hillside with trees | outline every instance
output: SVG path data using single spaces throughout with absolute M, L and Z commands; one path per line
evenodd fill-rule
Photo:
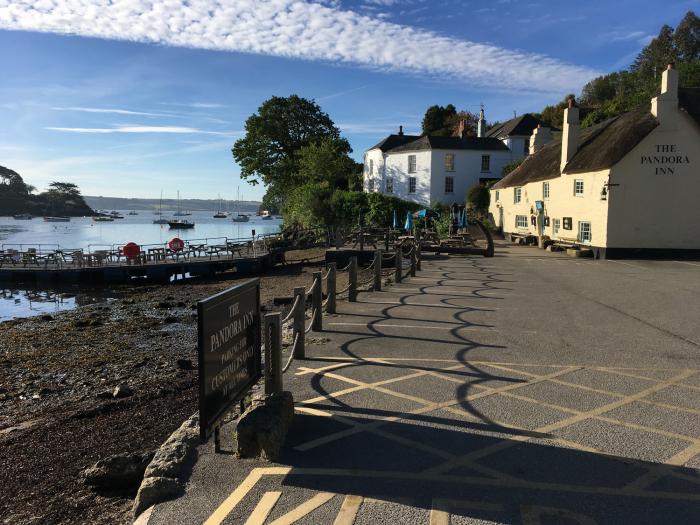
M 94 211 L 86 204 L 76 184 L 62 182 L 52 182 L 46 192 L 35 194 L 36 188 L 24 182 L 23 178 L 13 170 L 0 165 L 0 215 L 7 216 L 25 213 L 37 215 L 84 216 L 94 215 Z

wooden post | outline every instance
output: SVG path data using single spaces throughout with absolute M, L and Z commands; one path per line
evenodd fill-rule
M 293 334 L 296 339 L 298 334 L 298 340 L 296 345 L 293 350 L 294 354 L 294 358 L 305 358 L 305 320 L 306 298 L 306 291 L 304 287 L 296 287 L 294 290 L 295 303 L 299 296 L 299 303 L 293 317 Z
M 327 308 L 327 314 L 336 314 L 336 280 L 337 262 L 332 262 L 327 265 L 328 270 L 327 287 L 327 295 L 328 299 Z
M 395 283 L 402 283 L 402 247 L 400 243 L 395 244 Z
M 360 240 L 359 238 L 360 246 L 360 251 L 363 252 L 364 250 L 364 231 L 363 227 L 362 222 L 360 222 L 359 234 Z M 361 217 L 360 221 L 362 221 Z
M 385 233 L 385 250 L 388 254 L 389 250 L 390 234 L 390 230 L 387 230 Z
M 421 251 L 421 245 L 419 240 L 416 245 L 416 269 L 421 272 L 421 256 L 422 258 Z
M 416 273 L 417 259 L 415 243 L 411 251 L 410 260 L 410 276 L 415 277 Z
M 314 288 L 312 296 L 312 310 L 313 314 L 312 323 L 312 330 L 317 331 L 322 331 L 322 286 L 323 288 L 322 272 L 313 272 Z
M 382 279 L 382 250 L 379 249 L 375 251 L 374 276 L 374 281 L 373 285 L 374 291 L 381 291 Z
M 264 315 L 265 373 L 265 394 L 271 394 L 281 392 L 283 388 L 282 369 L 282 346 L 281 323 L 281 314 L 278 312 Z
M 358 263 L 357 256 L 350 257 L 349 280 L 349 302 L 356 302 L 357 298 L 357 279 Z

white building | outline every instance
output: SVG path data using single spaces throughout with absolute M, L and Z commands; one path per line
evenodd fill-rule
M 527 135 L 527 139 L 540 122 L 528 115 L 508 121 L 490 132 L 488 136 L 483 136 L 484 119 L 482 110 L 477 137 L 459 136 L 450 137 L 405 135 L 400 126 L 399 133 L 390 135 L 364 153 L 364 191 L 384 193 L 427 206 L 435 202 L 448 204 L 464 202 L 467 191 L 481 182 L 501 179 L 504 166 L 523 157 L 524 148 L 520 143 L 528 125 L 532 126 Z M 517 151 L 509 149 L 509 144 L 516 144 Z
M 545 244 L 549 242 L 589 246 L 599 258 L 700 256 L 700 214 L 697 203 L 700 192 L 700 174 L 697 157 L 700 150 L 700 88 L 678 89 L 678 72 L 670 66 L 663 74 L 660 94 L 642 107 L 586 129 L 580 129 L 579 110 L 572 104 L 565 112 L 562 139 L 543 146 L 492 188 L 490 211 L 495 223 L 509 236 L 536 236 Z

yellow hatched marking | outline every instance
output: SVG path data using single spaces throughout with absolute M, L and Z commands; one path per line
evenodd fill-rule
M 325 492 L 321 492 L 313 497 L 309 500 L 274 521 L 269 525 L 290 525 L 312 512 L 332 499 L 337 494 Z
M 333 525 L 353 525 L 355 521 L 358 512 L 363 501 L 363 497 L 354 495 L 346 495 L 339 512 L 336 517 Z
M 503 506 L 499 504 L 494 504 L 482 502 L 475 502 L 459 500 L 437 498 L 432 500 L 429 525 L 449 525 L 450 521 L 451 509 L 465 509 L 484 510 L 492 512 L 500 512 L 504 510 Z
M 245 523 L 245 525 L 263 525 L 282 493 L 278 491 L 266 492 L 261 499 Z

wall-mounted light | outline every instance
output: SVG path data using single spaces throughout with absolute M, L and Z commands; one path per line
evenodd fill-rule
M 604 185 L 601 191 L 601 200 L 607 200 L 608 190 L 607 192 L 607 187 Z

